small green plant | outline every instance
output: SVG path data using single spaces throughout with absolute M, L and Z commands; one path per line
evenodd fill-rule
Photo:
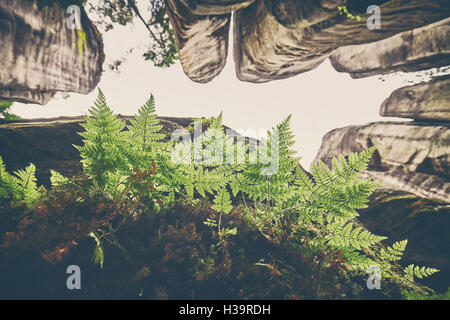
M 22 119 L 20 117 L 9 112 L 9 110 L 14 102 L 15 101 L 9 100 L 0 100 L 0 121 L 5 120 L 3 121 L 16 120 Z
M 35 201 L 40 198 L 45 189 L 37 186 L 37 179 L 35 175 L 36 171 L 36 167 L 31 163 L 27 168 L 15 171 L 13 175 L 8 173 L 1 157 L 0 158 L 0 203 L 8 201 L 25 201 L 29 206 Z
M 410 264 L 404 270 L 405 273 L 407 277 L 410 281 L 414 281 L 414 276 L 415 276 L 420 279 L 430 276 L 437 272 L 439 272 L 439 270 L 435 268 L 425 267 L 421 267 Z
M 346 6 L 338 6 L 338 10 L 341 16 L 342 15 L 346 15 L 347 18 L 354 20 L 361 21 L 361 19 L 362 19 L 360 15 L 355 15 L 350 12 Z

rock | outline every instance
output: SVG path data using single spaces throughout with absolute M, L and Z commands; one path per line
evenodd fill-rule
M 81 167 L 79 151 L 72 145 L 82 145 L 82 137 L 77 133 L 85 130 L 79 124 L 84 122 L 83 117 L 59 117 L 61 118 L 40 119 L 13 121 L 8 122 L 0 125 L 0 155 L 6 164 L 8 172 L 12 172 L 25 167 L 30 163 L 36 164 L 38 181 L 45 186 L 49 186 L 50 169 L 55 170 L 64 175 L 69 177 L 81 173 L 82 165 Z M 188 118 L 172 118 L 161 118 L 164 132 L 169 133 L 179 128 L 188 126 L 192 119 Z M 126 120 L 131 117 L 120 117 Z
M 226 0 L 222 1 L 218 0 L 181 0 L 182 3 L 191 10 L 191 12 L 197 15 L 215 15 L 228 14 L 234 11 L 245 7 L 251 4 L 255 0 Z
M 381 182 L 383 187 L 393 190 L 399 190 L 409 192 L 421 197 L 431 199 L 436 199 L 449 202 L 450 194 L 450 184 L 448 178 L 444 178 L 436 175 L 410 171 L 401 166 L 383 171 L 368 170 L 362 175 L 364 176 L 373 178 L 377 181 Z
M 450 224 L 450 204 L 419 197 L 410 193 L 385 189 L 380 189 L 375 192 L 371 198 L 367 209 L 360 210 L 358 219 L 372 232 L 378 235 L 387 236 L 389 242 L 384 244 L 389 245 L 397 241 L 408 239 L 408 244 L 401 262 L 404 267 L 410 264 L 439 268 L 440 272 L 425 280 L 425 284 L 438 291 L 447 291 L 450 281 L 450 234 L 447 229 Z
M 167 0 L 166 3 L 178 46 L 181 64 L 185 73 L 191 80 L 201 83 L 206 83 L 210 81 L 219 74 L 225 65 L 228 51 L 228 35 L 230 26 L 231 14 L 199 16 L 194 13 L 180 1 L 171 0 Z
M 378 181 L 382 182 L 393 189 L 404 190 L 425 197 L 438 199 L 449 202 L 450 196 L 450 132 L 448 124 L 433 125 L 425 123 L 403 122 L 378 122 L 365 125 L 348 127 L 332 130 L 323 137 L 322 144 L 315 161 L 321 160 L 328 165 L 332 164 L 331 159 L 341 154 L 346 155 L 355 152 L 359 152 L 372 146 L 376 146 L 377 150 L 365 174 L 372 176 Z
M 410 118 L 422 120 L 437 120 L 450 121 L 450 75 L 436 78 L 427 83 L 423 83 L 398 89 L 393 92 L 388 99 L 384 101 L 380 109 L 380 116 L 395 117 Z
M 344 46 L 367 43 L 384 39 L 401 32 L 419 27 L 447 18 L 450 10 L 450 2 L 444 1 L 417 0 L 413 1 L 377 1 L 383 3 L 380 7 L 382 14 L 382 30 L 372 30 L 367 27 L 366 21 L 370 14 L 361 14 L 362 19 L 358 21 L 339 14 L 338 7 L 343 1 L 296 1 L 292 0 L 284 1 L 258 1 L 234 14 L 234 31 L 235 61 L 237 75 L 240 80 L 252 82 L 264 82 L 272 80 L 287 78 L 315 68 L 329 56 L 335 49 Z M 365 6 L 356 6 L 359 10 Z
M 401 33 L 387 39 L 364 45 L 356 45 L 338 48 L 331 56 L 330 59 L 333 66 L 337 71 L 350 73 L 353 78 L 359 78 L 371 76 L 377 74 L 383 74 L 398 71 L 415 71 L 448 65 L 450 64 L 450 17 L 441 21 L 428 25 L 424 27 Z
M 67 16 L 66 9 L 56 5 L 40 8 L 31 2 L 23 0 L 1 0 L 0 5 L 0 59 L 1 63 L 0 72 L 0 98 L 13 99 L 21 102 L 46 104 L 55 92 L 61 91 L 87 94 L 95 88 L 100 79 L 104 58 L 102 37 L 88 18 L 85 12 L 81 8 L 81 17 L 82 29 L 86 36 L 86 44 L 80 52 L 77 45 L 80 35 L 76 30 L 70 30 L 66 25 Z
M 81 171 L 80 157 L 78 150 L 73 147 L 73 144 L 77 145 L 81 145 L 81 137 L 76 133 L 84 130 L 80 125 L 82 118 L 75 118 L 63 118 L 44 120 L 39 119 L 31 121 L 9 123 L 0 125 L 0 155 L 3 159 L 9 172 L 24 168 L 30 163 L 36 164 L 37 170 L 37 176 L 39 180 L 44 180 L 48 186 L 49 183 L 49 169 L 53 169 L 61 173 L 66 176 L 73 176 Z

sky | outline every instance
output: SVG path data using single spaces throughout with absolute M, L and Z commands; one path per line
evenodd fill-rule
M 261 84 L 253 84 L 239 81 L 236 77 L 231 47 L 226 66 L 219 76 L 208 84 L 199 84 L 190 80 L 183 72 L 179 60 L 173 67 L 166 69 L 155 68 L 152 63 L 144 60 L 142 54 L 148 35 L 143 25 L 137 23 L 126 27 L 120 27 L 104 34 L 105 53 L 108 62 L 123 55 L 133 46 L 138 47 L 128 57 L 118 73 L 106 69 L 98 86 L 105 94 L 108 103 L 114 112 L 124 115 L 133 115 L 149 97 L 151 93 L 155 96 L 157 112 L 161 116 L 184 117 L 207 117 L 216 116 L 223 110 L 223 123 L 237 131 L 253 129 L 257 131 L 270 129 L 292 113 L 291 126 L 296 136 L 296 143 L 294 147 L 304 167 L 309 168 L 321 144 L 322 138 L 327 132 L 336 128 L 378 121 L 389 121 L 393 118 L 381 118 L 378 113 L 381 103 L 396 89 L 406 85 L 401 78 L 389 77 L 384 83 L 376 77 L 355 80 L 345 73 L 339 73 L 334 70 L 328 59 L 316 69 L 288 79 Z M 12 112 L 24 118 L 34 118 L 85 115 L 97 96 L 97 89 L 87 95 L 70 93 L 69 98 L 64 99 L 61 94 L 44 106 L 29 104 L 14 103 Z

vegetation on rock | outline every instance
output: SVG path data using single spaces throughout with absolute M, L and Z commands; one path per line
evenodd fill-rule
M 82 146 L 75 146 L 81 153 L 84 174 L 70 179 L 52 171 L 52 190 L 37 186 L 34 164 L 12 174 L 7 172 L 4 164 L 0 161 L 0 232 L 7 236 L 2 244 L 0 273 L 9 277 L 17 271 L 17 260 L 28 260 L 26 267 L 34 266 L 43 274 L 49 276 L 60 269 L 63 261 L 76 261 L 90 275 L 84 291 L 91 297 L 112 298 L 237 298 L 317 299 L 400 298 L 404 294 L 426 296 L 431 290 L 414 282 L 414 277 L 426 277 L 438 271 L 432 268 L 409 266 L 403 270 L 398 263 L 406 247 L 406 239 L 386 248 L 380 243 L 387 238 L 371 233 L 359 223 L 357 209 L 363 208 L 377 185 L 369 179 L 362 179 L 358 172 L 366 168 L 375 148 L 333 160 L 331 171 L 322 161 L 314 165 L 310 176 L 301 168 L 293 150 L 294 137 L 290 128 L 290 116 L 268 132 L 267 138 L 252 146 L 248 141 L 237 141 L 224 133 L 221 116 L 207 120 L 208 127 L 191 141 L 167 140 L 155 112 L 155 101 L 152 95 L 128 125 L 116 116 L 108 106 L 101 90 L 85 121 Z M 378 267 L 383 281 L 382 290 L 369 291 L 366 287 L 367 271 L 369 267 Z M 44 290 L 36 293 L 38 297 L 62 294 L 57 284 L 47 284 Z M 50 263 L 43 265 L 42 258 Z

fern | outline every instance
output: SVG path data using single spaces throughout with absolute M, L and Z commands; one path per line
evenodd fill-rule
M 215 210 L 221 213 L 229 213 L 232 209 L 233 208 L 229 192 L 225 189 L 227 188 L 223 188 L 218 191 L 213 201 L 214 203 L 215 204 L 211 207 Z
M 24 169 L 17 170 L 12 175 L 8 173 L 1 157 L 0 158 L 0 202 L 12 200 L 15 201 L 25 201 L 28 206 L 32 206 L 35 201 L 39 199 L 45 194 L 46 190 L 43 186 L 37 186 L 36 169 L 35 164 L 31 164 Z
M 296 153 L 289 148 L 294 144 L 293 134 L 290 125 L 290 115 L 279 125 L 271 131 L 268 132 L 268 138 L 260 143 L 258 150 L 253 152 L 250 156 L 255 158 L 258 156 L 259 161 L 253 164 L 249 164 L 245 171 L 239 176 L 241 184 L 240 189 L 252 199 L 256 201 L 266 201 L 268 211 L 277 202 L 287 199 L 292 196 L 294 191 L 291 185 L 294 179 L 293 172 L 297 164 L 299 159 L 292 156 Z M 273 167 L 274 161 L 276 168 Z
M 422 267 L 416 266 L 413 264 L 409 264 L 404 270 L 404 272 L 408 280 L 413 281 L 414 281 L 414 276 L 420 279 L 433 275 L 435 273 L 439 272 L 439 270 L 435 268 L 427 267 Z
M 65 177 L 61 174 L 56 171 L 52 170 L 50 170 L 51 175 L 50 177 L 50 181 L 53 188 L 61 186 L 69 182 L 69 179 Z
M 17 199 L 22 198 L 19 187 L 16 182 L 13 178 L 6 170 L 5 164 L 4 163 L 2 157 L 0 157 L 0 201 L 3 201 L 11 199 Z
M 380 252 L 380 258 L 386 261 L 392 261 L 390 262 L 401 260 L 402 257 L 407 245 L 407 240 L 405 239 L 406 240 L 399 241 L 395 243 L 390 247 L 385 248 L 387 249 L 382 248 Z
M 366 230 L 361 227 L 353 228 L 353 222 L 344 225 L 343 221 L 339 221 L 333 223 L 328 226 L 328 230 L 330 230 L 330 233 L 324 237 L 328 240 L 328 244 L 339 247 L 353 247 L 356 249 L 360 250 L 363 248 L 369 248 L 374 245 L 387 238 L 385 237 L 375 235 Z
M 160 120 L 157 118 L 155 104 L 155 100 L 153 94 L 142 107 L 138 110 L 138 114 L 136 115 L 134 119 L 130 120 L 131 125 L 127 126 L 129 131 L 131 140 L 130 139 L 131 144 L 137 146 L 143 150 L 148 150 L 148 149 L 156 146 L 158 142 L 162 140 L 166 136 L 160 130 L 164 127 L 160 124 Z
M 30 164 L 29 166 L 24 169 L 19 170 L 13 173 L 18 177 L 13 177 L 13 179 L 17 184 L 21 190 L 23 196 L 23 200 L 30 202 L 34 201 L 40 197 L 40 192 L 38 191 L 37 180 L 35 175 L 36 171 L 36 168 L 34 164 Z
M 96 244 L 92 257 L 92 263 L 100 265 L 101 270 L 103 268 L 104 258 L 104 252 L 101 243 L 100 239 L 97 235 L 96 233 L 92 232 L 88 235 L 91 237 L 95 240 Z
M 356 250 L 347 248 L 344 252 L 344 257 L 348 266 L 352 269 L 365 271 L 369 267 L 377 265 L 375 261 L 367 256 L 368 255 L 363 254 Z
M 191 143 L 164 141 L 163 127 L 157 116 L 154 96 L 151 95 L 128 126 L 114 114 L 107 104 L 104 94 L 99 90 L 98 96 L 83 125 L 85 132 L 79 133 L 83 138 L 83 145 L 77 147 L 81 154 L 84 171 L 91 179 L 89 194 L 106 193 L 120 201 L 132 201 L 141 205 L 158 213 L 162 206 L 174 206 L 179 199 L 184 203 L 192 204 L 198 202 L 198 196 L 213 198 L 211 208 L 219 214 L 218 221 L 208 218 L 204 223 L 218 229 L 220 241 L 224 241 L 227 236 L 236 234 L 236 228 L 222 227 L 222 215 L 232 212 L 234 198 L 240 196 L 246 217 L 259 232 L 275 244 L 290 243 L 307 251 L 322 250 L 340 251 L 347 267 L 353 270 L 366 270 L 368 266 L 379 265 L 385 275 L 394 272 L 391 264 L 401 259 L 407 244 L 406 240 L 395 243 L 390 247 L 384 248 L 379 244 L 387 237 L 375 235 L 358 224 L 355 219 L 358 215 L 357 210 L 366 207 L 369 197 L 378 186 L 370 179 L 361 179 L 359 172 L 366 169 L 376 147 L 356 153 L 332 159 L 330 168 L 320 161 L 312 165 L 311 176 L 302 169 L 292 147 L 295 142 L 290 124 L 291 115 L 269 131 L 266 139 L 262 139 L 255 149 L 241 141 L 235 145 L 234 137 L 225 136 L 221 113 L 218 117 L 200 120 L 208 127 Z M 40 196 L 35 177 L 35 169 L 33 165 L 9 175 L 0 157 L 0 200 L 14 198 L 32 201 Z M 105 233 L 99 229 L 89 234 L 97 243 L 91 260 L 103 267 L 104 255 L 101 240 Z M 411 280 L 428 276 L 439 270 L 432 268 L 410 266 L 405 269 L 406 277 Z M 51 171 L 51 181 L 54 188 L 71 181 L 54 171 Z M 174 154 L 182 155 L 181 161 L 172 161 Z M 111 236 L 114 230 L 110 229 L 107 234 Z
M 122 147 L 124 143 L 124 135 L 122 131 L 126 124 L 116 116 L 108 106 L 103 92 L 99 89 L 98 96 L 93 106 L 89 111 L 90 117 L 85 117 L 86 123 L 81 125 L 85 128 L 85 132 L 78 133 L 83 137 L 83 146 L 75 146 L 80 152 L 85 173 L 87 173 L 90 177 L 96 181 L 100 188 L 106 188 L 113 175 L 117 175 L 121 171 L 125 171 L 129 170 L 129 166 L 123 153 Z

